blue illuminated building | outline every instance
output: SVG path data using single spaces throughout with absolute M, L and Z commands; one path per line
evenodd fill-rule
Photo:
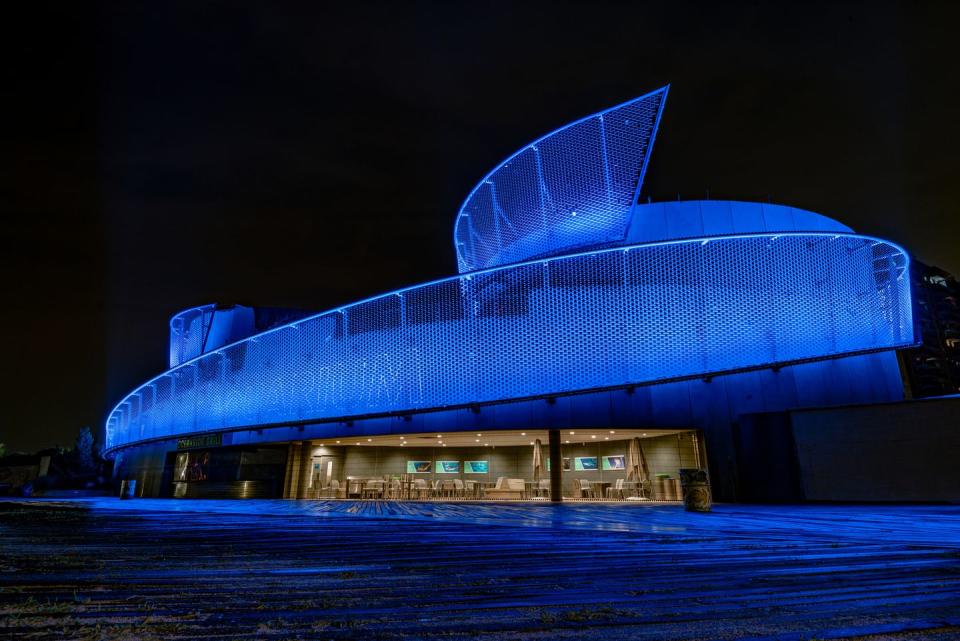
M 637 202 L 667 94 L 666 87 L 563 127 L 526 145 L 487 174 L 468 195 L 456 217 L 453 233 L 460 275 L 405 288 L 320 313 L 209 305 L 180 312 L 171 319 L 170 368 L 132 391 L 108 414 L 105 451 L 116 457 L 116 474 L 140 481 L 146 495 L 168 495 L 177 452 L 284 445 L 286 476 L 298 473 L 288 444 L 370 443 L 399 435 L 487 433 L 539 430 L 688 430 L 699 436 L 717 497 L 736 499 L 736 430 L 742 416 L 833 404 L 893 401 L 903 396 L 895 349 L 914 345 L 908 254 L 891 242 L 858 233 L 826 216 L 783 205 L 725 201 Z

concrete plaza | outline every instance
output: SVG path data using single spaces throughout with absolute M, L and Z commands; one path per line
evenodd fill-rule
M 340 639 L 942 639 L 960 638 L 960 506 L 764 506 L 720 505 L 710 514 L 691 514 L 674 505 L 420 503 L 319 501 L 88 500 L 10 500 L 0 504 L 0 637 L 40 639 Z

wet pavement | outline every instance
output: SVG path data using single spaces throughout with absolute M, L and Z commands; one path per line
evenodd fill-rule
M 960 506 L 716 506 L 711 514 L 687 513 L 677 506 L 648 504 L 422 503 L 322 501 L 93 500 L 0 502 L 0 639 L 480 639 L 960 639 Z

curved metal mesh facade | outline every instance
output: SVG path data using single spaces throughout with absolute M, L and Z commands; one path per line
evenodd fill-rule
M 460 273 L 512 263 L 603 243 L 623 240 L 629 220 L 629 213 L 641 185 L 667 91 L 665 87 L 654 92 L 572 123 L 529 144 L 499 165 L 480 181 L 464 202 L 456 220 L 454 235 Z
M 184 310 L 170 319 L 169 359 L 170 367 L 175 367 L 196 357 L 203 353 L 204 341 L 214 314 L 215 308 L 214 304 Z
M 893 244 L 864 236 L 836 234 L 757 234 L 632 246 L 561 257 L 463 275 L 391 293 L 299 321 L 209 353 L 165 373 L 131 393 L 108 417 L 106 443 L 108 450 L 143 440 L 217 429 L 425 409 L 658 381 L 908 345 L 913 342 L 907 254 Z

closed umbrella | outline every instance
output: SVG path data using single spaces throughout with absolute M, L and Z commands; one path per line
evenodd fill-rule
M 537 438 L 534 443 L 532 460 L 533 476 L 533 480 L 539 482 L 543 473 L 543 462 L 541 441 Z
M 639 437 L 634 437 L 630 442 L 628 449 L 627 460 L 627 474 L 626 481 L 642 482 L 647 482 L 649 475 L 646 460 Z

